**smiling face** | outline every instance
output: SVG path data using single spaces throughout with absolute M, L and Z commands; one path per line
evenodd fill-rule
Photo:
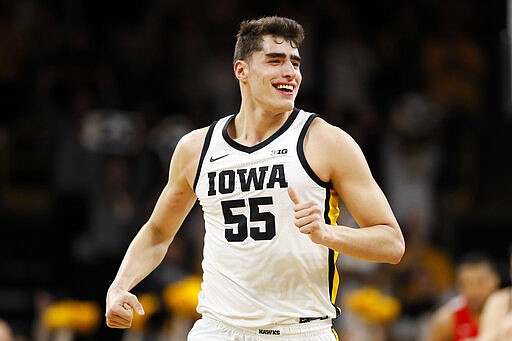
M 234 67 L 236 76 L 240 81 L 243 105 L 249 105 L 254 108 L 259 108 L 269 112 L 285 112 L 293 110 L 295 100 L 302 78 L 300 71 L 300 58 L 298 50 L 293 43 L 282 38 L 267 35 L 263 37 L 262 46 L 261 50 L 253 53 L 248 60 L 240 60 L 235 63 Z

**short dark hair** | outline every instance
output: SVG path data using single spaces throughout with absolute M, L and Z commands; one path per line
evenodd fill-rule
M 238 60 L 245 60 L 252 55 L 252 52 L 261 51 L 263 38 L 266 35 L 277 37 L 281 37 L 292 43 L 294 47 L 300 47 L 304 39 L 304 31 L 302 26 L 294 20 L 289 18 L 274 16 L 264 17 L 258 19 L 248 20 L 241 22 L 237 37 L 235 48 L 233 63 Z
M 479 250 L 472 250 L 461 257 L 458 261 L 457 268 L 461 269 L 461 267 L 466 265 L 487 264 L 493 271 L 498 272 L 495 262 L 491 256 L 487 253 L 483 251 Z

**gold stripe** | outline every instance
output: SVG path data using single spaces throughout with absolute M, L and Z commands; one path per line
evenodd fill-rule
M 335 327 L 331 328 L 332 331 L 335 337 L 336 341 L 339 341 L 339 339 L 340 341 L 339 336 L 337 332 L 334 328 Z
M 338 252 L 334 252 L 334 273 L 332 289 L 331 296 L 331 303 L 335 304 L 336 302 L 337 295 L 339 286 L 340 279 L 339 278 L 339 274 L 336 265 L 337 259 L 339 254 Z
M 339 197 L 334 189 L 330 189 L 329 208 L 328 216 L 330 221 L 330 225 L 337 225 L 337 220 L 340 213 L 339 204 Z M 332 279 L 333 282 L 331 296 L 331 303 L 335 305 L 339 286 L 340 279 L 339 278 L 339 274 L 336 265 L 337 260 L 339 253 L 334 250 L 334 255 L 333 260 L 334 264 L 334 275 Z
M 331 225 L 335 225 L 337 224 L 337 220 L 340 213 L 339 204 L 339 198 L 337 193 L 332 189 L 330 189 L 329 204 L 329 210 L 328 215 L 330 222 Z

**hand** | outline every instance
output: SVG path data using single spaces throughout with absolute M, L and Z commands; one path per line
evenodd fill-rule
M 144 311 L 142 306 L 136 296 L 127 291 L 116 288 L 111 288 L 107 294 L 106 307 L 106 314 L 105 314 L 107 326 L 111 328 L 130 328 L 133 320 L 133 309 L 140 315 L 144 315 Z
M 289 186 L 288 193 L 290 198 L 294 204 L 295 218 L 295 224 L 299 229 L 300 232 L 304 234 L 308 234 L 312 241 L 318 244 L 325 245 L 329 232 L 328 226 L 324 223 L 322 211 L 321 207 L 317 204 L 311 201 L 305 202 L 300 202 L 294 190 Z

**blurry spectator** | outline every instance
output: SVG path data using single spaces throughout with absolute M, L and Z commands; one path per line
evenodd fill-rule
M 398 7 L 392 8 L 386 2 L 371 4 L 376 8 L 370 20 L 381 25 L 375 25 L 375 31 L 373 35 L 375 39 L 372 46 L 376 51 L 376 66 L 372 84 L 372 93 L 375 107 L 379 110 L 380 116 L 385 117 L 393 103 L 400 94 L 410 91 L 416 91 L 421 88 L 421 71 L 419 65 L 419 57 L 426 31 L 428 27 L 431 15 L 425 2 L 417 1 L 403 1 Z
M 412 237 L 408 239 L 408 247 L 401 264 L 397 269 L 393 269 L 392 279 L 394 292 L 402 303 L 402 314 L 392 327 L 392 340 L 409 341 L 415 341 L 422 340 L 426 332 L 430 312 L 434 309 L 438 301 L 447 295 L 453 287 L 453 264 L 449 253 L 426 240 Z M 407 224 L 413 224 L 412 220 Z
M 460 261 L 457 267 L 456 274 L 456 286 L 458 294 L 438 309 L 432 317 L 428 339 L 430 341 L 471 340 L 478 336 L 479 328 L 479 319 L 485 303 L 488 297 L 499 288 L 500 278 L 493 261 L 485 254 L 477 252 L 473 252 L 464 256 Z
M 147 142 L 148 148 L 154 152 L 158 156 L 162 169 L 166 171 L 173 151 L 177 143 L 184 135 L 192 130 L 194 126 L 187 116 L 180 114 L 173 114 L 157 122 L 147 135 Z
M 439 26 L 434 34 L 424 43 L 421 59 L 426 80 L 427 91 L 431 99 L 448 113 L 461 109 L 470 114 L 477 114 L 483 104 L 482 91 L 482 82 L 485 76 L 486 60 L 482 47 L 468 30 L 472 14 L 476 15 L 471 1 L 447 1 L 440 4 L 439 17 Z
M 480 332 L 479 341 L 507 341 L 512 340 L 512 286 L 508 286 L 492 294 L 488 299 L 484 307 L 480 320 Z M 508 258 L 509 266 L 509 275 L 512 281 L 512 243 L 509 248 L 509 254 Z
M 115 110 L 95 110 L 88 113 L 82 123 L 80 134 L 80 141 L 84 148 L 92 152 L 99 154 L 133 155 L 140 151 L 143 143 L 143 122 L 137 113 L 132 113 Z
M 322 24 L 331 34 L 325 45 L 324 60 L 325 98 L 325 112 L 331 122 L 337 124 L 350 134 L 361 146 L 367 156 L 369 163 L 373 162 L 375 157 L 372 143 L 377 131 L 377 123 L 372 102 L 369 95 L 370 83 L 376 68 L 375 56 L 364 36 L 354 9 L 354 5 L 347 1 L 327 1 L 324 5 L 326 9 L 326 22 Z
M 437 219 L 435 186 L 440 168 L 440 148 L 438 136 L 439 122 L 438 113 L 425 97 L 417 93 L 406 93 L 392 107 L 389 119 L 389 127 L 382 136 L 381 163 L 384 185 L 389 197 L 390 203 L 397 215 L 398 219 L 403 225 L 407 236 L 422 239 L 429 239 L 431 235 L 431 230 Z M 413 217 L 414 223 L 407 221 Z
M 475 204 L 478 181 L 478 154 L 479 143 L 477 134 L 484 104 L 484 81 L 486 76 L 487 62 L 485 54 L 481 45 L 471 34 L 470 30 L 473 17 L 477 15 L 474 2 L 454 0 L 440 3 L 438 12 L 439 24 L 436 31 L 424 43 L 421 56 L 422 68 L 425 79 L 426 92 L 431 100 L 442 110 L 443 153 L 442 158 L 443 173 L 440 182 L 443 192 L 443 210 L 452 217 L 468 212 Z
M 113 257 L 123 251 L 127 241 L 133 232 L 133 220 L 135 216 L 135 205 L 136 201 L 133 194 L 130 190 L 129 182 L 131 165 L 130 159 L 123 156 L 105 155 L 102 159 L 100 180 L 93 190 L 91 201 L 90 223 L 83 236 L 78 240 L 73 249 L 79 259 L 85 262 L 93 262 L 100 259 Z
M 41 75 L 41 87 L 46 89 L 41 89 L 42 93 L 51 92 L 47 94 L 41 94 L 41 101 L 45 102 L 45 96 L 54 97 L 55 101 L 49 98 L 51 103 L 44 103 L 47 111 L 42 113 L 48 115 L 47 122 L 49 129 L 50 138 L 55 140 L 53 183 L 58 193 L 65 196 L 81 194 L 87 191 L 93 180 L 94 159 L 93 155 L 80 140 L 84 124 L 93 119 L 88 117 L 98 105 L 98 100 L 95 92 L 85 86 L 74 87 L 72 82 L 64 78 L 60 79 L 49 70 Z
M 125 244 L 133 232 L 133 223 L 136 198 L 133 189 L 136 183 L 136 177 L 132 177 L 134 155 L 141 149 L 141 140 L 140 131 L 143 124 L 137 120 L 137 116 L 119 111 L 92 111 L 83 120 L 80 131 L 80 143 L 82 148 L 92 155 L 96 165 L 91 168 L 93 178 L 100 181 L 92 181 L 88 187 L 91 209 L 89 223 L 84 235 L 77 240 L 73 250 L 77 258 L 86 263 L 98 258 L 109 257 L 122 253 Z
M 326 99 L 327 112 L 335 112 L 349 108 L 353 108 L 358 111 L 362 110 L 366 111 L 370 104 L 369 97 L 369 82 L 376 66 L 375 57 L 372 50 L 362 35 L 362 31 L 350 3 L 346 1 L 330 1 L 328 8 L 332 20 L 328 20 L 330 36 L 326 46 L 325 59 Z

